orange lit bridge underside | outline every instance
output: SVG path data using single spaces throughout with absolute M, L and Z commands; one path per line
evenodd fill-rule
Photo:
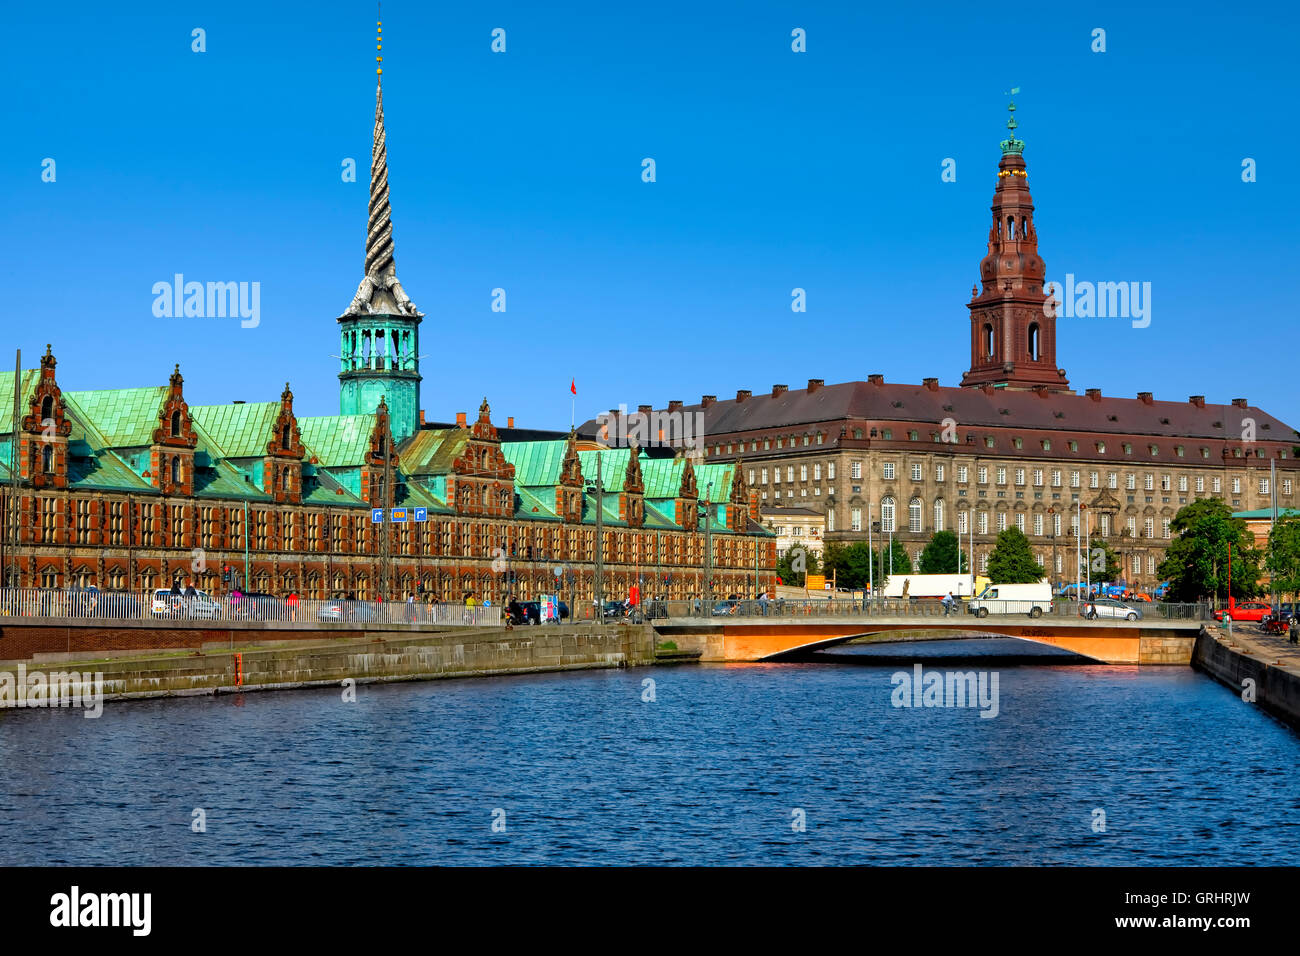
M 959 635 L 1012 637 L 1057 647 L 1097 661 L 1114 664 L 1188 664 L 1201 625 L 1200 621 L 1116 622 L 1087 622 L 1075 619 L 994 622 L 955 616 L 951 619 L 881 618 L 865 618 L 818 622 L 790 621 L 662 624 L 656 627 L 661 640 L 672 640 L 682 647 L 699 647 L 702 661 L 763 661 L 816 650 L 865 636 L 911 631 L 909 639 L 950 639 Z

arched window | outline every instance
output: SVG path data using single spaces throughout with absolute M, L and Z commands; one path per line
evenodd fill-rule
M 179 409 L 172 412 L 170 427 L 170 433 L 172 437 L 179 437 L 181 434 L 181 415 Z
M 289 451 L 291 446 L 291 427 L 287 424 L 283 426 L 281 436 L 281 444 L 282 450 Z
M 170 463 L 171 483 L 174 485 L 181 483 L 181 466 L 179 456 L 173 456 Z
M 891 496 L 887 496 L 882 499 L 880 507 L 881 521 L 881 532 L 891 532 L 895 530 L 895 499 Z
M 1028 331 L 1028 349 L 1029 357 L 1033 360 L 1038 360 L 1040 356 L 1040 337 L 1038 324 L 1034 323 L 1029 326 Z
M 1007 218 L 1007 223 L 1006 238 L 1010 240 L 1016 239 L 1015 219 L 1014 215 L 1009 215 Z
M 1021 218 L 1021 232 L 1020 234 L 1022 239 L 1028 239 L 1028 222 L 1027 217 L 1023 216 Z
M 284 468 L 281 474 L 281 486 L 284 491 L 289 491 L 291 486 L 291 472 L 289 468 Z
M 41 422 L 43 426 L 45 421 L 53 418 L 53 397 L 47 394 L 42 401 L 41 408 Z
M 994 354 L 994 336 L 992 324 L 985 324 L 983 329 L 984 343 L 984 350 L 986 357 L 991 358 Z
M 42 464 L 42 472 L 49 473 L 53 472 L 53 447 L 48 443 L 43 446 L 41 458 Z
M 909 531 L 913 533 L 918 533 L 922 531 L 923 513 L 923 503 L 919 497 L 913 497 L 909 503 Z
M 941 497 L 935 500 L 933 507 L 933 531 L 939 532 L 944 530 L 944 501 Z

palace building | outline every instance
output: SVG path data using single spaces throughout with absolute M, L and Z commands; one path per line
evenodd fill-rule
M 607 448 L 568 434 L 496 427 L 485 398 L 474 421 L 461 412 L 454 423 L 426 423 L 420 407 L 419 312 L 396 277 L 380 74 L 377 85 L 364 274 L 356 294 L 337 322 L 341 338 L 340 415 L 299 417 L 287 382 L 278 400 L 195 407 L 186 401 L 179 365 L 161 385 L 98 391 L 66 390 L 50 347 L 36 369 L 0 375 L 0 396 L 19 395 L 17 419 L 10 400 L 0 401 L 0 478 L 4 483 L 0 567 L 9 586 L 146 590 L 185 580 L 216 594 L 232 587 L 317 598 L 351 591 L 361 598 L 399 599 L 413 593 L 459 602 L 467 591 L 494 601 L 553 592 L 578 603 L 602 594 L 621 599 L 635 583 L 644 595 L 750 594 L 768 586 L 775 563 L 775 536 L 758 522 L 758 503 L 737 463 L 653 456 L 637 448 Z
M 658 421 L 703 421 L 705 461 L 739 461 L 746 485 L 757 493 L 765 522 L 779 528 L 778 508 L 821 512 L 827 542 L 889 537 L 916 561 L 935 531 L 957 531 L 967 549 L 973 531 L 976 567 L 984 569 L 998 532 L 1014 525 L 1025 533 L 1052 581 L 1072 580 L 1081 527 L 1116 550 L 1129 583 L 1151 586 L 1171 539 L 1170 522 L 1180 507 L 1199 498 L 1220 497 L 1236 512 L 1267 507 L 1274 490 L 1282 507 L 1297 507 L 1296 430 L 1241 398 L 1217 405 L 1196 394 L 1183 401 L 1159 400 L 1146 390 L 1129 399 L 1070 389 L 1065 370 L 1057 367 L 1055 309 L 1048 305 L 1028 177 L 1012 105 L 1009 138 L 1002 142 L 987 247 L 969 303 L 971 365 L 957 386 L 941 386 L 935 377 L 916 384 L 887 383 L 879 373 L 860 381 L 829 385 L 811 378 L 803 390 L 777 384 L 764 394 L 740 389 L 733 400 L 705 394 L 696 405 L 672 400 L 665 411 L 643 404 L 635 414 Z M 582 425 L 581 435 L 627 434 L 629 424 L 601 420 Z

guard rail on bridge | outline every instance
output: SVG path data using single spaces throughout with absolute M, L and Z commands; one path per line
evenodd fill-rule
M 254 622 L 261 625 L 316 623 L 371 624 L 387 625 L 402 624 L 450 626 L 501 626 L 503 609 L 493 606 L 411 602 L 387 602 L 346 599 L 291 599 L 259 594 L 213 596 L 201 593 L 190 597 L 157 591 L 135 592 L 102 591 L 95 589 L 70 589 L 0 588 L 0 623 L 33 623 L 38 620 L 61 621 L 146 621 L 159 623 Z
M 722 621 L 747 618 L 792 619 L 857 617 L 870 616 L 895 618 L 899 617 L 975 619 L 967 602 L 959 600 L 946 615 L 941 601 L 929 599 L 830 600 L 812 598 L 808 599 L 682 601 L 649 600 L 626 614 L 613 609 L 605 615 L 607 619 L 627 617 L 637 623 L 643 618 L 650 623 L 688 619 Z M 1091 618 L 1094 608 L 1098 622 L 1129 620 L 1129 613 L 1136 613 L 1138 620 L 1210 621 L 1213 615 L 1208 603 L 1182 604 L 1155 602 L 1127 605 L 1133 611 L 1085 602 L 1058 600 L 1043 602 L 989 600 L 979 602 L 987 612 L 987 619 L 1043 617 L 1050 618 Z

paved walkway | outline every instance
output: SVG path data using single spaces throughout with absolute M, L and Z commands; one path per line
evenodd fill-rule
M 1227 637 L 1227 630 L 1223 625 L 1207 623 L 1206 628 L 1208 633 L 1230 648 L 1263 660 L 1284 670 L 1300 676 L 1300 644 L 1290 644 L 1286 635 L 1272 635 L 1264 633 L 1256 624 L 1234 623 L 1231 637 Z

